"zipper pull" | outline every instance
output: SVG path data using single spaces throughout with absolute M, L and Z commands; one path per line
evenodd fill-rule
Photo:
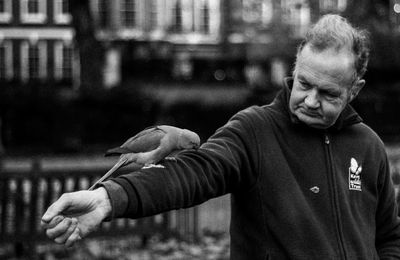
M 330 140 L 328 136 L 328 135 L 325 135 L 325 144 L 329 145 L 330 144 Z

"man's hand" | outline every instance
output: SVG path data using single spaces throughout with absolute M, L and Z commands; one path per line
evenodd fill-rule
M 106 190 L 102 187 L 97 189 L 92 191 L 81 191 L 63 194 L 60 198 L 49 207 L 42 218 L 42 226 L 46 231 L 46 235 L 57 243 L 60 244 L 64 244 L 68 247 L 73 245 L 77 241 L 85 237 L 90 233 L 98 229 L 101 222 L 111 214 L 111 204 Z

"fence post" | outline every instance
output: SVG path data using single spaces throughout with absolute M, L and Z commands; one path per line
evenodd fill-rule
M 29 235 L 31 235 L 33 239 L 29 239 L 27 244 L 27 248 L 28 256 L 32 259 L 38 259 L 36 247 L 36 241 L 34 238 L 36 235 L 36 228 L 38 223 L 37 220 L 37 211 L 38 207 L 37 203 L 38 193 L 38 176 L 40 176 L 41 168 L 41 160 L 38 158 L 34 158 L 31 162 L 31 170 L 30 168 L 31 173 L 28 179 L 31 183 L 30 196 L 30 204 L 28 207 L 29 214 L 30 216 L 28 225 Z M 28 192 L 22 189 L 22 192 Z M 21 180 L 21 186 L 22 184 L 22 178 Z
M 8 179 L 6 178 L 1 178 L 0 181 L 0 205 L 1 209 L 0 224 L 0 236 L 5 236 L 6 232 L 6 227 L 7 217 L 6 219 L 7 213 L 7 204 L 9 199 L 8 196 Z M 3 159 L 0 155 L 0 175 L 3 169 Z M 3 239 L 3 237 L 0 238 Z
M 2 118 L 0 115 L 0 159 L 1 157 L 5 152 L 5 149 L 3 143 L 3 129 Z M 1 170 L 1 166 L 0 164 L 0 168 Z M 0 162 L 1 164 L 1 159 Z
M 40 175 L 41 169 L 41 165 L 39 160 L 37 159 L 36 159 L 32 161 L 31 170 L 31 194 L 29 211 L 30 211 L 29 229 L 32 233 L 33 231 L 33 236 L 36 236 L 37 226 L 39 223 L 38 216 L 39 216 L 41 212 L 38 212 L 38 201 L 39 185 L 38 179 Z
M 193 209 L 193 237 L 195 242 L 199 242 L 200 235 L 199 232 L 199 206 L 195 206 Z
M 0 172 L 2 172 L 4 164 L 4 152 L 3 154 L 0 150 Z

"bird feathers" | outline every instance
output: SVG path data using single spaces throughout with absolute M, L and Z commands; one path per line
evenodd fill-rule
M 167 133 L 159 127 L 148 127 L 129 139 L 120 146 L 115 148 L 110 149 L 106 152 L 105 156 L 120 155 L 120 154 L 131 153 L 145 152 L 150 151 L 155 149 L 159 146 L 161 138 Z
M 197 149 L 200 144 L 200 137 L 195 133 L 186 129 L 181 129 L 176 127 L 165 125 L 161 126 L 150 127 L 143 130 L 134 136 L 130 138 L 120 146 L 109 150 L 106 152 L 106 156 L 115 155 L 120 155 L 118 162 L 98 181 L 89 189 L 93 189 L 99 182 L 106 180 L 114 172 L 121 167 L 130 164 L 134 165 L 138 169 L 142 168 L 142 167 L 158 163 L 167 156 L 179 150 L 190 149 Z

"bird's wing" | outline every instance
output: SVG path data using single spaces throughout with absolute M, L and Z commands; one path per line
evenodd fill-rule
M 157 163 L 163 159 L 168 156 L 173 152 L 177 150 L 183 150 L 178 147 L 181 129 L 175 127 L 167 126 L 160 126 L 166 134 L 160 140 L 158 147 L 147 152 L 138 154 L 137 161 L 146 164 L 152 164 Z
M 166 132 L 158 127 L 150 127 L 143 130 L 134 136 L 130 138 L 124 143 L 119 147 L 111 149 L 106 152 L 106 156 L 127 153 L 132 153 L 145 152 L 150 151 L 156 149 L 159 145 L 161 139 L 165 136 Z

